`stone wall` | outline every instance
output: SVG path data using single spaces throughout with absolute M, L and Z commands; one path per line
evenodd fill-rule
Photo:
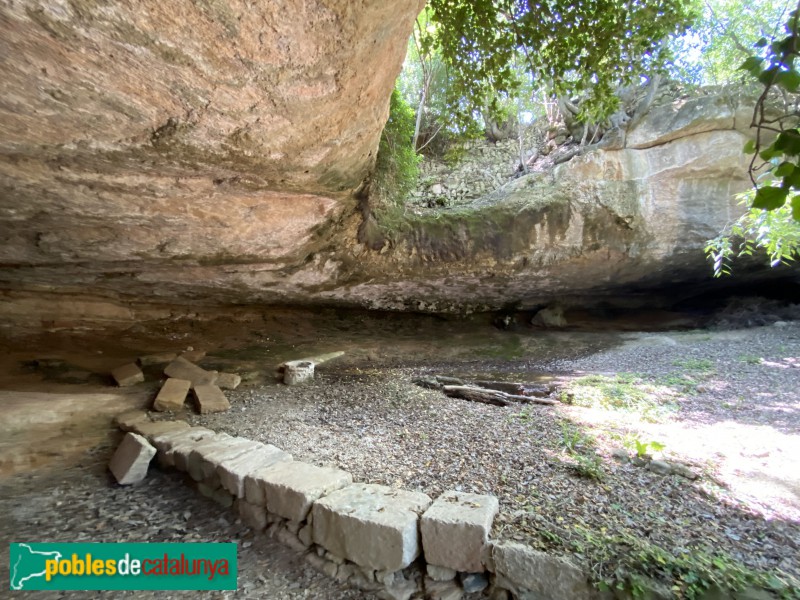
M 490 539 L 492 523 L 499 510 L 497 497 L 452 490 L 433 500 L 424 493 L 353 481 L 351 473 L 293 460 L 292 456 L 276 447 L 190 425 L 184 421 L 151 420 L 147 412 L 138 410 L 120 414 L 115 421 L 127 433 L 109 465 L 120 484 L 133 484 L 145 478 L 148 465 L 155 455 L 160 467 L 183 472 L 201 494 L 236 512 L 244 523 L 302 554 L 309 564 L 329 577 L 390 600 L 407 600 L 424 597 L 428 600 L 460 600 L 466 595 L 482 592 L 493 600 L 629 600 L 630 590 L 599 591 L 590 583 L 587 573 L 569 558 L 546 554 L 518 542 Z M 731 600 L 749 600 L 772 597 L 763 590 L 748 589 L 730 596 Z M 651 598 L 669 598 L 669 592 L 641 580 Z M 718 599 L 717 590 L 711 590 L 701 600 Z
M 160 466 L 187 473 L 200 493 L 234 510 L 247 525 L 269 535 L 305 556 L 307 562 L 328 576 L 386 598 L 407 600 L 418 593 L 435 600 L 459 600 L 465 594 L 491 589 L 494 599 L 535 597 L 541 600 L 588 599 L 596 596 L 584 573 L 569 560 L 552 557 L 518 543 L 490 541 L 489 536 L 499 505 L 495 496 L 448 491 L 434 500 L 423 493 L 355 482 L 346 471 L 291 460 L 292 456 L 273 446 L 214 432 L 202 427 L 191 427 L 183 421 L 152 421 L 145 411 L 132 411 L 116 417 L 120 428 L 128 433 L 111 465 L 122 484 L 133 481 L 132 474 L 118 472 L 122 463 L 139 478 L 154 454 Z

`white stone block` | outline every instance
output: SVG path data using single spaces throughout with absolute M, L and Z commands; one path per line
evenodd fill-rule
M 217 373 L 213 371 L 207 371 L 189 361 L 186 358 L 178 357 L 169 364 L 164 370 L 164 374 L 169 377 L 191 381 L 193 387 L 198 385 L 213 384 L 217 377 Z
M 264 506 L 254 505 L 240 499 L 237 503 L 238 512 L 243 522 L 256 531 L 263 531 L 267 524 L 266 520 L 267 516 Z
M 298 523 L 305 520 L 314 501 L 334 491 L 350 485 L 353 479 L 351 474 L 335 468 L 324 468 L 301 462 L 279 463 L 258 473 L 264 485 L 267 511 Z
M 203 427 L 190 427 L 163 432 L 152 436 L 150 443 L 155 446 L 159 453 L 163 453 L 169 451 L 177 444 L 189 440 L 197 441 L 217 434 L 211 430 Z
M 258 443 L 244 438 L 230 437 L 222 440 L 218 437 L 206 443 L 200 444 L 191 450 L 187 458 L 187 471 L 195 481 L 203 481 L 209 484 L 219 485 L 219 478 L 217 474 L 217 468 L 221 462 L 238 457 L 258 447 Z
M 420 553 L 418 530 L 419 515 L 430 505 L 431 499 L 423 493 L 395 489 L 385 486 L 369 484 L 354 484 L 336 491 L 315 502 L 312 509 L 314 541 L 334 553 L 360 565 L 380 570 L 399 570 L 409 565 Z
M 123 485 L 128 485 L 140 482 L 146 477 L 149 464 L 156 453 L 156 449 L 142 436 L 129 432 L 125 436 L 110 461 L 109 468 L 118 482 Z
M 173 432 L 181 430 L 188 429 L 189 425 L 185 421 L 177 420 L 175 421 L 139 421 L 132 424 L 131 431 L 147 438 L 149 441 L 158 435 L 168 432 Z
M 420 526 L 424 555 L 427 563 L 463 572 L 482 572 L 484 568 L 481 557 L 481 552 L 491 530 L 492 523 L 499 510 L 498 500 L 495 496 L 448 491 L 441 495 L 422 516 Z
M 222 486 L 228 491 L 239 498 L 245 498 L 245 480 L 247 476 L 280 462 L 287 462 L 292 460 L 292 455 L 272 445 L 259 444 L 256 448 L 240 456 L 222 461 L 220 463 L 217 470 Z
M 230 409 L 230 404 L 227 398 L 218 386 L 212 384 L 196 385 L 193 390 L 194 396 L 198 407 L 198 411 L 202 414 L 221 412 L 226 411 Z
M 175 468 L 182 471 L 188 471 L 188 460 L 189 456 L 194 449 L 204 444 L 207 444 L 224 439 L 231 439 L 232 436 L 222 433 L 216 433 L 212 436 L 202 437 L 196 440 L 187 439 L 175 445 L 168 453 Z
M 111 374 L 120 387 L 128 387 L 144 381 L 144 374 L 136 363 L 128 363 L 130 364 L 123 365 L 113 370 Z
M 570 561 L 535 550 L 523 544 L 512 542 L 495 543 L 493 555 L 497 574 L 504 577 L 517 586 L 531 591 L 538 598 L 545 600 L 560 600 L 566 598 L 573 600 L 587 600 L 593 597 L 593 589 L 589 584 L 586 574 Z
M 169 378 L 163 384 L 154 402 L 153 409 L 160 412 L 169 411 L 178 411 L 182 409 L 191 385 L 190 381 L 181 379 Z

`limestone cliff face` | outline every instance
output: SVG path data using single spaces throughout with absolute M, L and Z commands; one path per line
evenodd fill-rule
M 316 229 L 354 207 L 352 193 L 368 175 L 388 111 L 388 99 L 404 57 L 407 40 L 421 1 L 284 0 L 255 2 L 243 0 L 193 0 L 100 2 L 93 0 L 23 0 L 2 3 L 0 20 L 0 287 L 90 291 L 147 296 L 152 284 L 156 294 L 202 298 L 205 282 L 190 275 L 198 265 L 256 263 L 255 271 L 277 264 L 299 266 L 312 249 Z
M 611 293 L 616 289 L 707 275 L 702 244 L 739 211 L 731 194 L 747 187 L 743 146 L 747 109 L 718 96 L 655 110 L 614 149 L 596 150 L 562 165 L 552 173 L 521 178 L 469 207 L 377 223 L 358 207 L 357 191 L 369 174 L 419 0 L 352 2 L 348 0 L 249 2 L 236 0 L 105 2 L 89 0 L 23 0 L 3 4 L 0 21 L 0 317 L 61 310 L 41 298 L 68 300 L 78 294 L 96 297 L 98 310 L 112 320 L 128 313 L 103 303 L 327 303 L 382 308 L 439 311 L 492 309 L 516 302 L 525 307 L 560 296 Z

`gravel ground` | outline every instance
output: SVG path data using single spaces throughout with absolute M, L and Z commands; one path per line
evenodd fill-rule
M 190 422 L 280 446 L 300 460 L 347 469 L 358 480 L 423 491 L 434 497 L 448 488 L 496 494 L 502 506 L 492 537 L 522 541 L 551 552 L 572 556 L 603 577 L 616 563 L 599 564 L 586 539 L 635 537 L 677 553 L 721 552 L 757 571 L 778 570 L 800 578 L 800 473 L 795 460 L 800 447 L 800 321 L 741 330 L 625 334 L 516 331 L 476 335 L 456 327 L 452 338 L 434 333 L 415 335 L 409 323 L 396 340 L 388 331 L 365 336 L 363 325 L 349 328 L 345 345 L 334 331 L 323 344 L 333 350 L 340 339 L 351 357 L 323 365 L 314 384 L 291 388 L 272 384 L 264 368 L 229 396 L 233 410 L 218 415 L 186 415 Z M 7 541 L 158 541 L 239 541 L 240 591 L 233 593 L 218 592 L 207 597 L 361 598 L 362 592 L 349 591 L 317 574 L 293 553 L 243 527 L 233 516 L 183 485 L 178 475 L 155 471 L 144 485 L 126 489 L 113 485 L 103 471 L 111 446 L 103 445 L 82 464 L 62 471 L 6 478 L 0 496 L 0 527 Z M 498 407 L 449 398 L 413 383 L 414 378 L 439 374 L 532 382 L 553 374 L 569 380 L 593 372 L 634 378 L 675 410 L 653 423 L 637 414 L 566 405 Z M 702 476 L 696 482 L 677 476 L 664 477 L 612 458 L 612 452 L 631 436 L 665 442 L 664 458 L 684 463 Z M 250 372 L 261 364 L 275 365 L 269 339 L 262 336 L 259 353 L 211 353 L 202 366 Z M 576 458 L 580 456 L 596 459 L 603 476 L 600 481 L 578 476 Z M 203 331 L 181 334 L 185 343 L 213 348 L 214 341 Z M 122 336 L 119 356 L 137 356 L 143 342 Z M 286 347 L 280 351 L 297 359 L 309 348 Z M 253 344 L 253 336 L 242 332 L 241 344 Z M 75 341 L 65 337 L 61 346 L 75 349 Z M 86 339 L 81 345 L 96 349 L 97 342 Z M 485 354 L 470 349 L 487 342 Z M 7 559 L 0 555 L 0 569 L 7 571 Z
M 575 360 L 534 361 L 428 364 L 424 367 L 386 369 L 326 368 L 314 384 L 305 387 L 263 386 L 229 393 L 234 408 L 228 413 L 191 418 L 195 424 L 277 445 L 301 460 L 347 469 L 359 480 L 424 491 L 433 497 L 448 489 L 497 494 L 502 508 L 493 533 L 497 538 L 523 541 L 541 549 L 575 555 L 600 574 L 606 571 L 579 551 L 588 536 L 634 536 L 676 553 L 721 552 L 757 571 L 779 570 L 800 579 L 800 481 L 792 448 L 800 448 L 800 370 L 792 364 L 800 355 L 800 323 L 735 331 L 626 335 L 622 344 Z M 497 407 L 448 398 L 437 391 L 420 388 L 411 382 L 419 375 L 463 373 L 472 370 L 495 371 L 504 368 L 509 379 L 532 378 L 542 371 L 596 373 L 636 373 L 652 383 L 681 376 L 681 385 L 666 387 L 677 412 L 660 423 L 649 423 L 612 412 L 565 406 Z M 758 431 L 755 461 L 778 463 L 777 485 L 783 494 L 778 500 L 746 494 L 735 483 L 749 479 L 742 469 L 749 457 L 738 448 L 708 447 L 693 449 L 683 441 L 698 438 L 696 427 L 726 424 L 744 437 Z M 616 462 L 610 456 L 623 434 L 633 431 L 668 439 L 666 457 L 686 463 L 703 475 L 695 482 L 676 476 L 662 477 L 640 467 Z M 604 474 L 601 482 L 576 476 L 574 456 L 566 450 L 564 422 L 576 423 L 595 438 L 591 446 Z M 704 430 L 699 437 L 709 440 Z
M 138 486 L 118 487 L 105 472 L 107 448 L 98 448 L 95 456 L 103 461 L 62 471 L 35 476 L 18 476 L 4 482 L 0 489 L 0 537 L 7 542 L 0 547 L 0 577 L 7 582 L 9 577 L 8 542 L 236 542 L 238 546 L 238 590 L 207 592 L 191 591 L 13 592 L 14 598 L 184 598 L 297 600 L 302 599 L 369 599 L 373 597 L 342 585 L 322 575 L 306 564 L 299 555 L 264 535 L 256 535 L 236 518 L 232 512 L 200 496 L 175 473 L 165 473 L 153 468 L 147 480 Z

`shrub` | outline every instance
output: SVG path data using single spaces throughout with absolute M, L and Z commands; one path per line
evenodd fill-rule
M 419 158 L 412 145 L 415 123 L 415 115 L 413 110 L 403 98 L 396 88 L 392 94 L 390 104 L 390 115 L 382 134 L 373 177 L 371 191 L 380 203 L 401 204 L 416 185 L 419 174 L 418 164 Z

